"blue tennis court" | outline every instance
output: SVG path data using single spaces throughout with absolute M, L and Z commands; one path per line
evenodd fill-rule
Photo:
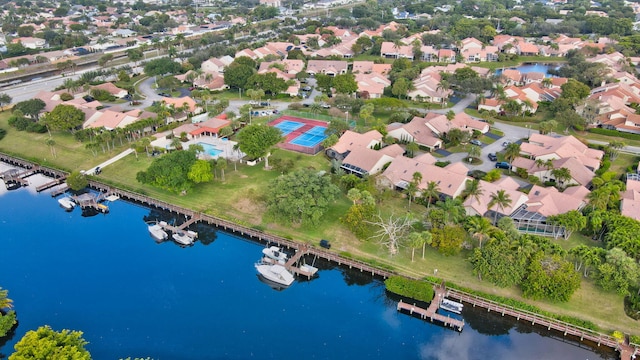
M 293 121 L 285 120 L 273 126 L 279 129 L 283 134 L 283 136 L 285 136 L 294 131 L 304 126 L 305 124 Z
M 314 147 L 328 137 L 324 133 L 326 127 L 316 126 L 292 140 L 289 142 L 292 144 L 308 147 Z

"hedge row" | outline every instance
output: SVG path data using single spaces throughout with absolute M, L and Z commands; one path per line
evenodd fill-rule
M 537 307 L 518 300 L 485 293 L 462 287 L 452 283 L 446 282 L 446 286 L 450 288 L 460 290 L 470 294 L 478 296 L 488 300 L 494 301 L 503 305 L 538 314 L 577 326 L 595 331 L 599 331 L 599 328 L 592 322 L 569 316 L 556 314 L 542 310 Z M 441 283 L 443 280 L 431 276 L 427 276 L 426 279 L 431 282 L 436 283 Z
M 640 134 L 635 134 L 622 132 L 615 130 L 606 129 L 600 128 L 592 128 L 588 130 L 588 131 L 592 133 L 610 136 L 623 138 L 633 140 L 640 140 Z
M 422 281 L 408 279 L 400 276 L 393 276 L 384 281 L 387 290 L 393 293 L 416 300 L 426 302 L 430 302 L 434 297 L 434 291 L 432 286 L 430 283 Z

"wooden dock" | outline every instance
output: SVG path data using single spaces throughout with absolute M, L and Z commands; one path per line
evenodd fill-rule
M 171 225 L 164 222 L 160 223 L 159 223 L 163 229 L 171 231 L 173 233 L 177 233 L 184 230 L 185 229 L 189 226 L 200 220 L 200 216 L 197 214 L 193 216 L 189 219 L 189 220 L 178 226 Z M 198 234 L 194 231 L 189 231 L 190 235 L 194 236 L 193 237 L 193 238 L 197 238 Z
M 51 181 L 36 187 L 36 192 L 40 192 L 53 187 L 60 184 L 66 180 L 66 176 L 62 176 L 64 177 L 59 177 Z M 61 192 L 65 192 L 67 190 L 65 190 Z M 68 189 L 68 186 L 65 188 Z M 54 196 L 58 196 L 56 195 L 51 195 Z M 58 195 L 61 194 L 60 192 Z
M 265 244 L 276 244 L 281 247 L 300 250 L 303 246 L 307 246 L 306 253 L 349 268 L 357 269 L 374 277 L 385 279 L 396 274 L 389 270 L 378 268 L 358 260 L 346 258 L 326 250 L 288 240 L 284 238 L 213 216 L 176 206 L 141 194 L 114 188 L 98 182 L 90 180 L 89 186 L 104 193 L 116 195 L 139 204 L 183 215 L 194 221 L 200 221 L 232 233 L 247 237 Z M 489 311 L 494 311 L 512 316 L 519 320 L 530 321 L 532 325 L 539 325 L 546 326 L 549 330 L 554 329 L 562 332 L 566 335 L 572 335 L 582 340 L 587 339 L 599 345 L 604 345 L 619 351 L 622 360 L 631 360 L 640 354 L 640 344 L 621 343 L 613 337 L 540 315 L 506 306 L 455 289 L 446 289 L 446 296 L 476 306 L 485 308 Z M 27 169 L 35 168 L 35 165 L 25 160 L 19 159 L 6 154 L 0 153 L 0 161 Z M 64 172 L 42 166 L 38 166 L 36 171 L 55 178 L 68 175 Z M 398 308 L 409 312 L 413 307 L 409 304 L 402 303 Z M 414 311 L 417 307 L 413 306 Z
M 60 184 L 62 185 L 57 188 L 52 190 L 51 192 L 51 196 L 54 197 L 55 197 L 64 193 L 69 190 L 69 188 L 67 184 Z
M 109 208 L 105 205 L 98 202 L 97 197 L 87 193 L 71 197 L 82 209 L 93 209 L 99 212 L 104 213 L 109 213 Z
M 462 331 L 465 324 L 464 320 L 460 320 L 437 313 L 441 303 L 446 294 L 446 290 L 444 286 L 438 285 L 434 287 L 435 295 L 428 308 L 424 309 L 413 304 L 414 305 L 400 301 L 397 305 L 397 311 L 405 311 L 412 315 L 417 314 L 424 320 L 428 319 L 432 322 L 435 320 L 441 323 L 446 327 L 450 327 L 459 331 Z
M 499 313 L 503 316 L 507 315 L 515 318 L 519 321 L 521 320 L 529 322 L 533 325 L 537 325 L 545 327 L 549 330 L 555 330 L 561 332 L 565 336 L 569 335 L 578 338 L 582 341 L 586 340 L 594 343 L 598 346 L 604 345 L 620 352 L 621 360 L 629 360 L 634 359 L 636 355 L 640 355 L 640 350 L 637 345 L 621 342 L 611 336 L 571 324 L 534 313 L 508 306 L 454 289 L 447 289 L 446 296 L 471 305 L 487 309 L 488 312 L 493 311 Z

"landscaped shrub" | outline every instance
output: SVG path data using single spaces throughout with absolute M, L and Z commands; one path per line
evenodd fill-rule
M 2 140 L 6 135 L 6 130 L 2 129 L 0 129 L 0 140 Z
M 398 276 L 393 276 L 384 281 L 387 290 L 393 293 L 406 297 L 420 301 L 429 302 L 433 299 L 434 295 L 433 285 L 428 282 L 413 280 Z
M 437 166 L 443 168 L 450 164 L 452 162 L 448 161 L 438 161 L 434 164 Z
M 623 138 L 633 140 L 640 140 L 640 134 L 636 134 L 621 132 L 614 130 L 605 129 L 601 128 L 592 128 L 588 130 L 588 131 L 592 133 L 610 136 Z
M 63 93 L 60 95 L 60 99 L 63 101 L 68 101 L 73 99 L 74 98 L 71 94 L 67 93 Z
M 631 289 L 631 294 L 624 299 L 624 305 L 625 313 L 630 317 L 636 320 L 640 320 L 640 296 L 635 289 Z

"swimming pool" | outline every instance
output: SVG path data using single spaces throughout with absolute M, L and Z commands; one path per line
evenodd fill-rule
M 223 151 L 210 144 L 201 142 L 197 143 L 197 144 L 202 146 L 204 149 L 204 153 L 212 157 L 215 157 L 222 153 Z

